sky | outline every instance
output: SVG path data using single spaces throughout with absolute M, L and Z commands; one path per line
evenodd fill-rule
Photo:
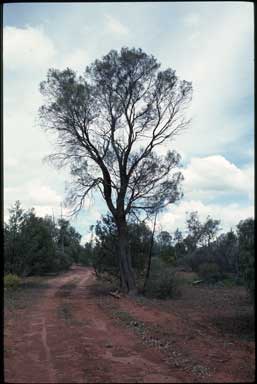
M 4 5 L 3 53 L 4 167 L 4 198 L 5 222 L 8 218 L 8 209 L 16 200 L 20 200 L 25 210 L 34 207 L 38 215 L 53 214 L 57 219 L 61 212 L 60 206 L 66 196 L 65 189 L 70 176 L 67 170 L 58 171 L 43 161 L 44 157 L 54 152 L 54 138 L 41 129 L 38 119 L 38 110 L 43 101 L 39 91 L 39 83 L 45 79 L 48 68 L 64 69 L 69 67 L 82 74 L 87 65 L 106 54 L 112 49 L 120 50 L 123 46 L 141 48 L 148 54 L 153 54 L 162 65 L 160 69 L 173 68 L 181 79 L 193 82 L 193 98 L 189 111 L 192 121 L 189 128 L 170 144 L 182 157 L 184 179 L 183 186 L 184 196 L 182 200 L 170 206 L 158 216 L 158 230 L 166 230 L 172 233 L 177 227 L 184 230 L 187 212 L 198 211 L 200 219 L 204 221 L 208 215 L 221 221 L 222 231 L 233 230 L 240 220 L 254 216 L 254 37 L 253 4 L 249 2 L 181 2 L 61 3 L 12 3 Z M 72 219 L 71 224 L 82 234 L 82 242 L 90 240 L 89 228 L 108 211 L 105 202 L 96 196 L 87 200 L 78 217 Z M 63 215 L 68 214 L 68 209 L 63 207 Z

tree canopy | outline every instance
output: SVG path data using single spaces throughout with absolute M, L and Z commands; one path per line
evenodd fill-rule
M 179 165 L 180 156 L 174 151 L 168 151 L 166 156 L 157 155 L 153 149 L 179 133 L 188 123 L 183 113 L 191 98 L 192 92 L 191 83 L 179 80 L 174 70 L 170 69 L 159 71 L 160 65 L 154 57 L 145 53 L 140 49 L 122 48 L 120 53 L 114 50 L 110 51 L 106 56 L 87 67 L 84 76 L 77 76 L 75 72 L 68 68 L 63 71 L 52 69 L 48 71 L 47 80 L 42 82 L 40 86 L 41 93 L 46 97 L 46 104 L 41 107 L 40 116 L 44 127 L 58 133 L 58 143 L 60 151 L 49 157 L 60 166 L 69 164 L 73 178 L 72 186 L 69 196 L 70 203 L 79 202 L 78 208 L 80 208 L 83 200 L 90 190 L 97 189 L 101 192 L 111 212 L 115 215 L 119 204 L 125 200 L 124 213 L 126 214 L 137 209 L 153 209 L 157 205 L 164 206 L 180 197 L 178 186 L 182 176 L 180 172 L 171 175 L 171 171 Z
M 67 203 L 72 207 L 74 214 L 80 210 L 89 192 L 96 190 L 102 195 L 113 217 L 118 230 L 122 280 L 126 290 L 134 289 L 135 284 L 127 244 L 127 217 L 132 214 L 136 215 L 140 212 L 152 213 L 181 198 L 182 194 L 181 188 L 182 174 L 179 170 L 180 156 L 175 150 L 168 150 L 165 154 L 157 153 L 157 148 L 173 138 L 188 126 L 189 120 L 184 116 L 192 95 L 192 86 L 190 82 L 180 80 L 173 69 L 160 70 L 160 65 L 154 56 L 147 54 L 140 49 L 122 48 L 120 52 L 112 50 L 100 60 L 96 60 L 87 67 L 83 76 L 79 76 L 71 69 L 62 70 L 49 69 L 47 79 L 40 84 L 40 89 L 46 103 L 40 108 L 40 118 L 43 126 L 56 134 L 58 150 L 48 158 L 59 167 L 69 165 L 72 178 L 67 196 Z

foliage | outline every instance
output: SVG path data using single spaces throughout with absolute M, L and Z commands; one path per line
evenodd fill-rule
M 4 276 L 4 287 L 8 289 L 9 288 L 15 289 L 18 288 L 21 283 L 21 278 L 14 274 L 8 274 Z
M 198 271 L 199 276 L 205 280 L 207 282 L 216 282 L 221 279 L 222 275 L 220 271 L 219 267 L 216 263 L 212 262 L 204 262 L 199 266 Z
M 5 258 L 4 267 L 5 273 L 13 273 L 21 276 L 36 275 L 68 269 L 73 262 L 77 262 L 79 255 L 84 252 L 80 242 L 81 236 L 70 225 L 68 221 L 60 220 L 56 223 L 48 215 L 44 218 L 36 216 L 34 209 L 27 210 L 23 210 L 18 200 L 9 211 L 10 215 L 8 223 L 4 227 L 4 252 Z
M 157 268 L 153 266 L 148 281 L 147 281 L 145 294 L 146 296 L 161 299 L 165 299 L 172 298 L 176 297 L 179 293 L 178 282 L 176 278 L 175 273 L 173 269 L 166 266 L 160 264 Z
M 118 277 L 119 273 L 118 240 L 118 235 L 115 223 L 111 215 L 102 216 L 102 220 L 98 220 L 95 227 L 96 241 L 95 247 L 90 251 L 93 259 L 92 263 L 97 273 L 107 272 Z M 142 272 L 145 267 L 149 250 L 151 232 L 147 226 L 143 223 L 130 222 L 128 225 L 128 239 L 132 261 L 133 268 L 138 272 Z M 86 247 L 90 249 L 89 242 Z
M 208 246 L 209 247 L 211 243 L 220 229 L 219 225 L 221 221 L 212 219 L 210 216 L 207 217 L 205 222 L 201 223 L 198 216 L 198 211 L 190 212 L 186 221 L 187 225 L 187 230 L 188 234 L 184 241 L 186 248 L 189 253 L 193 251 L 198 247 Z
M 244 280 L 245 284 L 253 298 L 255 294 L 255 263 L 254 240 L 254 228 L 255 224 L 254 219 L 248 217 L 248 219 L 240 221 L 237 227 L 238 238 L 239 244 L 239 264 L 240 272 Z
M 173 150 L 169 150 L 164 156 L 156 151 L 157 147 L 173 138 L 189 124 L 185 116 L 185 111 L 191 99 L 192 93 L 192 84 L 186 81 L 181 81 L 173 69 L 160 70 L 160 65 L 154 56 L 148 55 L 140 49 L 123 47 L 119 52 L 112 50 L 99 60 L 95 60 L 86 70 L 83 76 L 78 77 L 75 72 L 68 68 L 63 71 L 52 69 L 48 70 L 47 79 L 40 84 L 40 89 L 46 103 L 40 108 L 40 117 L 43 127 L 57 135 L 57 152 L 48 158 L 59 167 L 69 166 L 72 179 L 66 202 L 73 207 L 74 214 L 80 210 L 88 194 L 93 191 L 99 192 L 105 201 L 117 227 L 119 248 L 119 267 L 124 290 L 135 290 L 132 263 L 129 252 L 127 225 L 129 216 L 141 214 L 149 215 L 166 206 L 179 200 L 182 196 L 181 183 L 183 177 L 180 171 L 180 155 Z
M 165 231 L 161 231 L 157 237 L 157 246 L 155 247 L 161 259 L 166 263 L 170 265 L 175 265 L 176 259 L 176 253 L 174 248 L 171 243 L 172 243 L 172 237 L 169 232 Z
M 239 276 L 239 253 L 238 240 L 236 235 L 231 229 L 229 232 L 221 234 L 213 244 L 212 242 L 212 246 L 210 250 L 213 256 L 213 260 L 219 265 L 220 270 L 228 274 L 231 273 L 235 275 L 238 280 Z
M 202 247 L 198 248 L 189 253 L 187 253 L 184 259 L 185 263 L 190 266 L 190 267 L 194 272 L 198 272 L 201 265 L 202 264 L 208 262 L 212 262 L 212 257 L 210 251 L 211 250 L 207 247 Z

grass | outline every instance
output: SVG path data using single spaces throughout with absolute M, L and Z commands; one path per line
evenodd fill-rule
M 14 289 L 10 288 L 4 288 L 4 306 L 5 310 L 9 311 L 13 311 L 17 309 L 24 309 L 30 305 L 32 301 L 42 296 L 42 289 L 48 288 L 48 284 L 46 278 L 33 276 L 35 277 L 22 278 L 21 282 L 18 287 Z

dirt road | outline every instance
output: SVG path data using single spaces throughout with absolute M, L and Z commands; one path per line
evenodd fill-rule
M 237 335 L 226 336 L 234 324 L 226 320 L 222 322 L 222 327 L 226 326 L 225 333 L 213 325 L 213 319 L 228 315 L 227 320 L 234 317 L 236 326 L 241 324 L 233 315 L 234 308 L 244 308 L 245 296 L 243 291 L 223 292 L 213 290 L 209 292 L 205 289 L 189 290 L 189 295 L 182 296 L 181 300 L 160 303 L 152 301 L 142 303 L 126 298 L 119 300 L 93 289 L 95 285 L 93 272 L 89 268 L 75 267 L 65 274 L 49 279 L 45 288 L 32 290 L 34 299 L 11 312 L 6 313 L 5 330 L 5 382 L 12 383 L 131 383 L 142 382 L 148 383 L 227 382 L 248 382 L 254 380 L 254 341 L 241 340 Z M 233 298 L 237 300 L 236 304 L 231 303 Z
M 183 381 L 179 374 L 171 370 L 163 361 L 163 356 L 152 348 L 146 348 L 134 333 L 129 330 L 119 327 L 101 310 L 88 291 L 88 287 L 94 278 L 91 270 L 81 267 L 76 268 L 61 276 L 50 280 L 48 289 L 43 290 L 41 299 L 34 303 L 28 308 L 20 310 L 20 316 L 14 327 L 9 327 L 9 335 L 5 338 L 10 351 L 5 360 L 5 381 L 13 383 L 77 383 L 100 382 L 179 382 Z

